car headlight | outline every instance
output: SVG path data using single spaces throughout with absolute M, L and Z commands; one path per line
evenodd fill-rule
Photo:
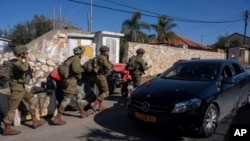
M 188 100 L 175 104 L 175 106 L 173 110 L 172 109 L 172 113 L 181 113 L 191 111 L 195 111 L 201 104 L 201 100 L 196 98 L 194 98 L 189 100 Z

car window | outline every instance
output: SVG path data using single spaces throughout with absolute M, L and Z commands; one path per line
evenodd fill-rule
M 183 63 L 177 64 L 164 73 L 163 73 L 162 77 L 170 79 L 174 79 L 191 80 L 195 80 L 204 81 L 211 80 L 215 79 L 216 73 L 217 75 L 218 69 L 217 64 L 210 63 L 206 63 L 202 62 L 203 63 Z
M 232 77 L 232 73 L 230 68 L 227 64 L 223 69 L 222 73 L 221 74 L 221 75 L 223 78 Z
M 244 73 L 244 69 L 236 63 L 232 63 L 233 69 L 234 67 L 235 75 L 242 73 L 243 71 Z

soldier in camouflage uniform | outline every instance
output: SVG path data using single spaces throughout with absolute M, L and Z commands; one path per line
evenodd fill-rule
M 141 82 L 141 78 L 144 73 L 147 69 L 151 68 L 153 66 L 148 66 L 146 62 L 143 58 L 143 56 L 145 52 L 145 50 L 141 48 L 140 48 L 136 50 L 137 55 L 136 56 L 136 63 L 138 66 L 139 67 L 135 67 L 137 68 L 131 72 L 130 73 L 133 83 L 134 87 L 135 87 L 139 86 Z
M 13 64 L 12 73 L 12 77 L 10 81 L 10 88 L 12 93 L 11 94 L 8 101 L 8 110 L 7 114 L 4 118 L 4 122 L 5 128 L 3 132 L 3 135 L 15 135 L 21 133 L 21 131 L 18 131 L 11 128 L 11 125 L 13 122 L 15 114 L 15 111 L 18 107 L 22 99 L 26 100 L 29 104 L 29 111 L 32 117 L 32 126 L 34 129 L 44 124 L 45 122 L 43 119 L 39 120 L 37 119 L 35 114 L 36 112 L 35 100 L 34 95 L 33 95 L 26 90 L 25 86 L 29 81 L 28 77 L 25 75 L 27 71 L 29 71 L 30 66 L 29 63 L 29 59 L 27 50 L 28 50 L 26 46 L 21 45 L 14 47 L 14 52 L 17 57 L 16 59 L 17 59 Z
M 113 64 L 108 60 L 109 48 L 106 46 L 101 46 L 100 49 L 100 54 L 97 58 L 97 65 L 99 66 L 99 70 L 97 74 L 95 75 L 94 76 L 94 81 L 96 84 L 99 90 L 99 95 L 98 93 L 97 98 L 92 104 L 92 106 L 94 109 L 98 106 L 97 110 L 105 110 L 107 107 L 103 105 L 103 100 L 109 96 L 109 90 L 108 83 L 106 78 L 106 74 L 107 75 L 111 72 Z
M 83 118 L 88 116 L 89 114 L 82 108 L 84 107 L 83 102 L 83 97 L 82 95 L 77 88 L 77 80 L 81 79 L 82 75 L 82 73 L 84 70 L 80 62 L 80 59 L 82 55 L 85 50 L 84 47 L 80 46 L 73 49 L 75 56 L 70 65 L 69 72 L 69 77 L 67 78 L 66 79 L 64 83 L 64 88 L 63 90 L 64 94 L 64 98 L 62 102 L 60 104 L 57 115 L 55 116 L 53 120 L 54 124 L 58 125 L 62 125 L 66 124 L 66 121 L 62 120 L 61 117 L 61 116 L 65 109 L 70 103 L 73 96 L 76 96 L 77 104 L 77 106 L 80 112 L 80 117 Z

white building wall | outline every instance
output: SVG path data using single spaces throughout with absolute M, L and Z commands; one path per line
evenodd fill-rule
M 8 46 L 8 42 L 9 44 L 10 40 L 4 38 L 0 38 L 0 53 L 2 53 L 10 51 L 10 48 Z
M 119 63 L 119 59 L 120 45 L 120 37 L 125 35 L 122 35 L 124 34 L 111 32 L 105 31 L 100 31 L 95 33 L 95 37 L 94 42 L 95 42 L 97 47 L 96 49 L 96 53 L 99 54 L 100 54 L 99 49 L 102 45 L 108 46 L 110 49 L 109 55 L 109 59 L 113 64 L 118 63 Z
M 69 38 L 68 41 L 69 39 L 68 50 L 68 56 L 74 55 L 73 54 L 73 49 L 78 46 L 80 45 L 84 46 L 89 45 L 87 46 L 92 46 L 94 51 L 94 57 L 95 55 L 95 45 L 93 44 L 93 40 L 89 39 L 79 39 Z
M 120 50 L 119 45 L 119 39 L 117 38 L 107 37 L 103 37 L 103 45 L 105 45 L 109 47 L 110 48 L 109 55 L 109 59 L 113 64 L 115 63 L 119 63 L 119 48 Z

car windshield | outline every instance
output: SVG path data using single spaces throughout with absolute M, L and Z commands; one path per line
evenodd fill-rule
M 169 69 L 161 75 L 162 78 L 171 79 L 189 80 L 200 81 L 210 81 L 214 79 L 215 79 L 216 76 L 218 71 L 218 67 L 217 64 L 201 62 L 197 62 L 195 63 L 181 63 L 174 66 Z

